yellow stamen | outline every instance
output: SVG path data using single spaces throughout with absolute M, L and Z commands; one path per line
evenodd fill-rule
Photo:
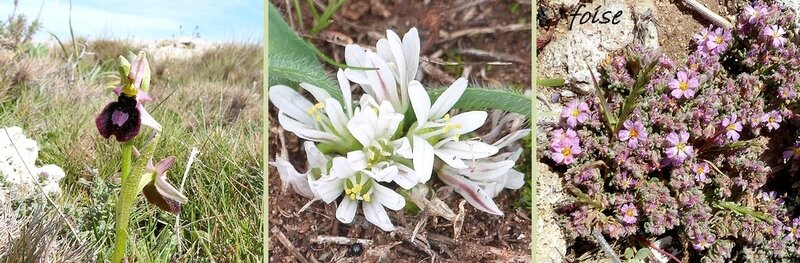
M 633 138 L 637 137 L 638 133 L 636 130 L 637 129 L 631 129 L 629 132 L 629 137 Z
M 679 86 L 679 89 L 683 91 L 686 91 L 688 88 L 688 83 L 684 82 L 681 82 Z
M 578 117 L 580 115 L 580 111 L 577 109 L 573 109 L 571 112 L 571 116 L 574 117 Z
M 633 216 L 633 209 L 629 209 L 626 211 L 626 215 L 629 216 Z
M 365 194 L 363 196 L 364 201 L 369 202 L 371 202 L 371 198 L 369 193 Z
M 451 115 L 447 114 L 443 117 L 444 121 L 449 122 L 450 118 L 450 116 Z
M 716 37 L 715 41 L 717 44 L 721 44 L 723 42 L 723 38 L 721 36 L 717 36 L 717 39 Z
M 775 121 L 777 120 L 773 117 L 769 117 L 768 121 L 771 123 L 777 122 Z
M 351 193 L 353 194 L 349 194 L 351 195 L 349 196 L 351 200 L 356 200 L 356 196 L 355 193 Z
M 726 131 L 731 131 L 735 130 L 735 128 L 734 124 L 729 124 L 726 129 L 728 130 Z
M 683 151 L 685 147 L 685 144 L 683 143 L 678 143 L 676 147 L 678 148 L 676 149 Z
M 562 151 L 562 154 L 566 156 L 569 155 L 571 155 L 571 149 L 569 147 L 565 147 Z

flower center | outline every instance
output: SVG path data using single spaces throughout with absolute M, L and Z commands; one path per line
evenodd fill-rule
M 574 117 L 578 117 L 580 115 L 580 111 L 576 108 L 577 109 L 573 109 L 571 112 L 571 116 Z
M 561 151 L 564 156 L 566 156 L 571 155 L 571 151 L 570 147 L 566 147 Z
M 320 110 L 324 108 L 324 106 L 321 102 L 319 103 L 318 103 L 309 108 L 306 112 L 310 115 L 314 117 L 317 122 L 321 121 L 322 117 Z
M 122 127 L 128 119 L 129 118 L 129 114 L 118 110 L 115 110 L 112 114 L 111 119 L 113 124 Z
M 698 174 L 704 174 L 705 172 L 705 171 L 704 167 L 700 166 L 697 170 Z
M 637 137 L 638 133 L 636 129 L 631 129 L 629 133 L 629 135 L 632 139 L 633 138 Z
M 776 122 L 776 119 L 773 117 L 769 117 L 768 122 L 772 123 Z
M 678 150 L 683 151 L 684 151 L 685 145 L 685 143 L 681 142 L 682 143 L 678 143 L 676 146 Z
M 723 38 L 721 36 L 717 36 L 715 40 L 715 41 L 717 44 L 721 44 L 723 42 Z
M 445 120 L 446 125 L 443 129 L 444 134 L 445 133 L 449 133 L 453 129 L 456 133 L 454 138 L 457 142 L 459 139 L 461 127 L 462 127 L 460 123 L 451 123 L 449 114 L 446 114 L 443 118 L 444 122 Z
M 629 217 L 632 217 L 633 215 L 633 209 L 629 209 L 626 211 L 626 215 Z
M 681 82 L 679 86 L 679 89 L 683 91 L 686 91 L 688 88 L 688 83 L 686 82 Z
M 371 193 L 374 191 L 370 184 L 371 181 L 367 180 L 363 182 L 358 182 L 360 175 L 356 175 L 347 181 L 345 187 L 345 192 L 348 198 L 352 200 L 360 200 L 368 202 L 371 202 Z
M 734 124 L 730 124 L 726 127 L 727 131 L 731 131 L 735 130 L 735 128 Z
M 800 147 L 794 147 L 792 151 L 793 155 L 796 156 L 800 156 Z
M 374 165 L 386 160 L 387 158 L 392 156 L 392 152 L 384 150 L 390 148 L 386 139 L 382 139 L 377 141 L 376 141 L 371 145 L 364 150 L 367 158 L 367 167 L 371 169 Z

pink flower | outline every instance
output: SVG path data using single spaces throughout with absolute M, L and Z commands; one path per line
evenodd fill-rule
M 618 135 L 621 141 L 628 141 L 628 148 L 636 148 L 640 140 L 645 141 L 647 138 L 647 132 L 643 124 L 639 121 L 635 122 L 631 122 L 630 120 L 626 120 L 622 125 L 626 128 L 619 131 Z
M 576 100 L 574 100 L 568 103 L 567 107 L 562 110 L 561 117 L 567 118 L 567 124 L 571 127 L 576 127 L 578 123 L 584 123 L 589 117 L 589 105 L 585 102 L 579 102 Z
M 752 7 L 754 6 L 746 6 L 744 12 L 746 16 L 749 23 L 754 23 L 758 21 L 759 19 L 763 17 L 768 13 L 768 9 L 766 7 L 762 6 Z
M 700 163 L 694 165 L 693 170 L 695 173 L 695 179 L 699 182 L 708 183 L 709 181 L 707 176 L 705 175 L 708 173 L 709 169 L 709 165 L 706 163 Z
M 689 138 L 689 134 L 685 131 L 681 131 L 679 135 L 678 133 L 672 132 L 667 136 L 667 140 L 671 143 L 671 147 L 666 150 L 667 157 L 673 160 L 673 164 L 679 164 L 684 162 L 685 160 L 693 155 L 693 147 L 687 144 Z
M 555 147 L 561 145 L 579 145 L 580 141 L 575 131 L 571 129 L 567 129 L 565 132 L 563 129 L 552 130 L 552 136 L 551 147 Z
M 698 236 L 696 241 L 693 245 L 694 248 L 701 251 L 711 247 L 711 246 L 715 241 L 716 237 L 712 234 L 708 234 L 710 235 L 708 237 Z
M 783 35 L 786 33 L 782 27 L 775 25 L 771 25 L 764 28 L 762 35 L 766 37 L 770 41 L 772 46 L 776 48 L 783 46 L 787 40 Z
M 724 128 L 726 132 L 726 137 L 731 140 L 733 141 L 737 141 L 740 137 L 739 132 L 741 132 L 743 127 L 742 126 L 741 122 L 737 122 L 737 116 L 734 112 L 734 114 L 732 114 L 730 118 L 726 117 L 724 117 L 722 121 L 722 125 Z
M 678 98 L 684 97 L 688 99 L 689 98 L 693 97 L 695 93 L 694 89 L 699 88 L 699 82 L 696 77 L 689 78 L 688 74 L 682 70 L 677 73 L 677 78 L 669 82 L 668 86 L 672 89 L 671 94 L 673 97 Z
M 579 145 L 558 145 L 552 148 L 552 158 L 556 163 L 567 165 L 575 162 L 575 156 L 579 155 L 583 151 Z
M 779 123 L 782 122 L 782 117 L 779 112 L 775 111 L 770 111 L 772 112 L 766 113 L 761 117 L 761 122 L 765 122 L 768 129 L 769 130 L 775 130 L 779 128 L 780 127 Z
M 628 203 L 623 205 L 620 210 L 620 212 L 623 216 L 621 220 L 627 224 L 633 224 L 637 221 L 636 217 L 638 216 L 638 211 L 636 207 L 632 204 Z
M 635 186 L 636 182 L 636 180 L 630 177 L 628 177 L 626 173 L 624 173 L 620 181 L 619 185 L 622 190 L 626 190 L 627 189 Z
M 719 54 L 723 52 L 727 47 L 727 42 L 729 42 L 731 38 L 731 34 L 730 31 L 725 30 L 721 28 L 717 28 L 714 32 L 710 32 L 708 35 L 708 39 L 705 43 L 708 51 L 713 54 Z
M 783 155 L 784 159 L 791 159 L 795 160 L 800 159 L 800 143 L 796 143 L 788 150 L 783 152 Z

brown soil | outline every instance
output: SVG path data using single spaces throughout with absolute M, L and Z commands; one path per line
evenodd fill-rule
M 521 197 L 518 191 L 505 191 L 494 200 L 506 214 L 502 218 L 476 210 L 468 204 L 464 204 L 465 216 L 458 238 L 454 238 L 453 223 L 441 218 L 428 218 L 427 224 L 421 228 L 415 242 L 411 242 L 410 234 L 425 215 L 389 211 L 398 231 L 385 232 L 367 222 L 362 215 L 357 215 L 354 224 L 342 224 L 334 217 L 336 205 L 316 202 L 302 212 L 297 212 L 310 200 L 293 193 L 291 189 L 283 191 L 277 172 L 271 165 L 269 169 L 270 249 L 270 262 L 302 262 L 295 255 L 300 255 L 311 262 L 413 262 L 428 261 L 434 258 L 436 262 L 530 262 L 531 212 L 516 205 Z M 448 39 L 449 34 L 461 30 L 519 24 L 530 25 L 531 6 L 523 1 L 460 1 L 446 5 L 436 0 L 426 5 L 421 1 L 387 1 L 351 0 L 337 13 L 332 24 L 318 36 L 312 36 L 316 45 L 330 57 L 343 63 L 344 43 L 352 42 L 371 48 L 379 38 L 385 38 L 385 29 L 392 29 L 402 36 L 410 27 L 417 27 L 422 41 L 421 55 L 435 62 L 463 62 L 457 66 L 444 66 L 438 63 L 422 65 L 426 87 L 445 87 L 467 70 L 470 83 L 530 90 L 531 31 L 522 29 L 509 32 L 493 32 Z M 270 107 L 270 160 L 281 150 L 280 135 L 284 137 L 289 160 L 301 171 L 306 171 L 305 156 L 299 146 L 302 141 L 279 127 L 274 107 Z M 372 245 L 356 252 L 357 248 L 350 245 L 316 244 L 311 241 L 319 235 L 348 237 L 373 240 Z M 313 19 L 308 8 L 304 6 L 304 28 L 294 27 L 300 34 L 308 36 Z M 444 200 L 458 214 L 458 204 L 463 198 L 454 193 Z M 462 51 L 470 49 L 489 51 L 490 57 L 468 55 Z M 272 1 L 286 18 L 287 3 L 294 1 Z M 492 61 L 512 61 L 512 65 L 487 65 Z M 291 247 L 278 240 L 279 235 L 285 236 Z M 458 8 L 453 7 L 475 2 L 479 4 Z M 328 67 L 329 72 L 334 72 L 332 67 Z

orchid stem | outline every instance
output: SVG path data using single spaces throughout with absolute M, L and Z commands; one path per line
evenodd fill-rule
M 111 262 L 116 263 L 122 262 L 126 252 L 128 235 L 128 229 L 130 217 L 136 197 L 141 190 L 139 184 L 146 164 L 151 158 L 160 135 L 156 133 L 151 142 L 146 145 L 137 161 L 131 165 L 133 144 L 130 141 L 123 143 L 122 178 L 122 183 L 120 195 L 117 204 L 115 222 L 116 220 L 115 230 L 116 234 L 113 253 Z

